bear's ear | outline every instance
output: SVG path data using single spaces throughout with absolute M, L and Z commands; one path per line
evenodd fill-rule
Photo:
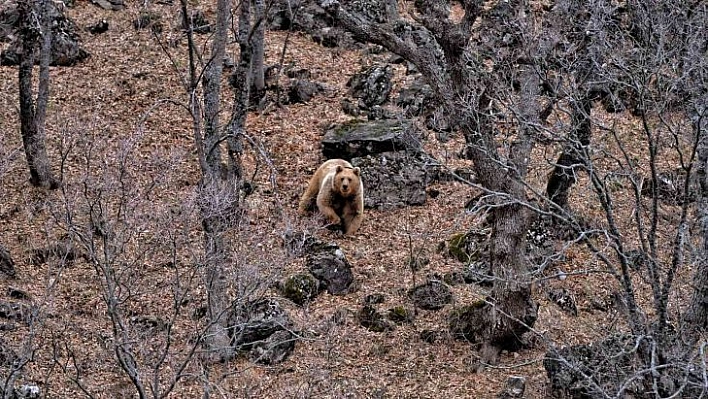
M 359 167 L 355 167 L 354 169 L 353 167 L 354 174 L 357 176 L 361 175 L 360 174 L 360 169 Z
M 336 168 L 336 173 L 340 173 L 343 169 L 343 166 L 341 165 L 337 165 Z

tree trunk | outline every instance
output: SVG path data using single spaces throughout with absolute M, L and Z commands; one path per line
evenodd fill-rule
M 234 180 L 233 175 L 222 173 L 220 145 L 223 141 L 224 130 L 220 126 L 220 90 L 231 9 L 231 0 L 217 0 L 217 18 L 210 59 L 203 76 L 205 125 L 204 130 L 204 163 L 206 170 L 202 170 L 202 179 L 199 187 L 202 227 L 204 232 L 205 278 L 207 292 L 208 318 L 210 324 L 206 343 L 215 360 L 224 361 L 232 358 L 235 352 L 230 342 L 227 322 L 230 305 L 227 290 L 226 266 L 233 261 L 227 251 L 225 235 L 228 230 L 238 224 L 240 213 L 238 179 Z
M 592 102 L 588 96 L 584 96 L 581 100 L 573 102 L 572 124 L 573 130 L 569 135 L 567 144 L 566 144 L 562 153 L 559 157 L 548 181 L 546 189 L 546 194 L 549 200 L 562 208 L 567 208 L 568 197 L 570 188 L 574 185 L 577 180 L 576 174 L 585 162 L 587 158 L 586 149 L 590 142 L 591 134 L 591 122 L 590 115 L 592 107 Z
M 52 189 L 57 189 L 58 183 L 52 173 L 45 145 L 45 118 L 49 92 L 49 62 L 51 46 L 51 30 L 49 20 L 48 0 L 41 0 L 40 5 L 41 14 L 38 18 L 42 21 L 41 28 L 33 24 L 35 12 L 29 0 L 18 2 L 19 19 L 21 23 L 20 29 L 21 49 L 19 56 L 19 90 L 21 133 L 25 152 L 30 172 L 30 183 L 35 186 Z M 33 96 L 32 79 L 36 45 L 40 38 L 42 38 L 40 56 L 40 79 L 36 105 Z
M 701 332 L 708 330 L 708 129 L 707 123 L 702 122 L 706 116 L 702 116 L 701 121 L 697 122 L 695 128 L 696 134 L 700 135 L 697 150 L 697 164 L 696 173 L 700 187 L 700 195 L 697 202 L 697 219 L 701 234 L 700 240 L 701 246 L 697 257 L 698 263 L 694 277 L 692 298 L 684 314 L 683 320 L 684 324 L 683 332 L 687 334 L 687 342 L 695 342 Z
M 265 19 L 265 7 L 264 0 L 253 0 L 254 22 L 252 44 L 253 49 L 252 54 L 252 63 L 251 70 L 252 88 L 255 92 L 254 94 L 256 98 L 262 98 L 265 93 L 264 60 L 264 39 L 266 22 Z

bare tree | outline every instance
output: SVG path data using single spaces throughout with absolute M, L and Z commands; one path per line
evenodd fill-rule
M 195 142 L 203 175 L 199 187 L 199 195 L 205 251 L 205 281 L 207 286 L 211 331 L 207 339 L 208 346 L 219 359 L 230 359 L 235 354 L 229 338 L 226 314 L 231 304 L 227 292 L 226 269 L 234 260 L 229 251 L 225 236 L 231 230 L 238 227 L 242 214 L 243 174 L 241 162 L 246 118 L 249 106 L 249 95 L 255 67 L 262 68 L 264 24 L 263 1 L 243 1 L 239 6 L 238 31 L 236 35 L 240 50 L 238 62 L 230 80 L 233 91 L 233 105 L 227 122 L 223 123 L 224 113 L 221 97 L 222 64 L 226 53 L 232 10 L 231 0 L 218 0 L 217 5 L 217 17 L 210 55 L 202 76 L 203 108 L 197 95 L 199 85 L 198 72 L 194 61 L 197 57 L 190 26 L 187 33 L 190 63 L 189 81 L 190 109 L 192 113 Z M 185 26 L 189 26 L 186 1 L 182 1 Z M 260 64 L 253 61 L 254 48 L 260 46 L 260 50 L 256 55 L 261 58 Z M 252 3 L 255 3 L 256 20 L 252 21 Z M 226 153 L 226 165 L 222 163 L 222 152 Z
M 26 157 L 30 171 L 31 183 L 36 186 L 53 189 L 57 188 L 59 183 L 53 175 L 47 154 L 45 126 L 47 106 L 49 95 L 49 68 L 52 36 L 51 25 L 50 0 L 20 0 L 18 4 L 20 26 L 21 50 L 19 54 L 19 87 L 21 130 Z M 32 78 L 38 44 L 40 45 L 39 54 L 39 83 L 35 102 Z

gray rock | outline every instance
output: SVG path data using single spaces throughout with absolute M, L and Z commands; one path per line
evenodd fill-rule
M 679 168 L 673 171 L 663 172 L 657 173 L 656 183 L 649 177 L 643 179 L 641 192 L 643 196 L 651 197 L 656 194 L 657 199 L 661 200 L 671 205 L 682 205 L 684 202 L 689 203 L 695 202 L 699 196 L 700 190 L 699 179 L 695 173 L 692 174 L 689 183 L 689 188 L 686 194 L 685 189 L 686 173 L 684 169 Z
M 395 306 L 389 309 L 387 313 L 387 318 L 397 324 L 403 324 L 412 323 L 415 318 L 415 314 L 414 310 L 408 307 L 403 305 L 398 305 L 400 306 Z
M 255 343 L 265 340 L 276 332 L 290 328 L 292 324 L 289 316 L 276 299 L 269 298 L 260 299 L 240 304 L 235 304 L 228 320 L 229 330 L 229 334 L 232 340 L 232 344 L 237 350 L 242 349 L 250 349 Z
M 349 160 L 358 157 L 386 152 L 399 151 L 406 151 L 412 153 L 418 153 L 422 151 L 422 147 L 418 130 L 410 120 L 399 121 L 395 120 L 363 121 L 357 119 L 344 124 L 333 126 L 327 130 L 322 141 L 322 149 L 324 157 L 328 159 L 338 158 Z
M 319 292 L 319 281 L 309 273 L 300 273 L 287 277 L 282 284 L 282 290 L 283 296 L 289 299 L 298 305 L 302 305 L 310 301 L 316 297 Z
M 12 364 L 18 359 L 18 355 L 16 353 L 2 337 L 0 337 L 0 367 L 4 367 Z
M 388 320 L 371 305 L 365 305 L 360 311 L 358 317 L 360 324 L 371 331 L 376 332 L 380 332 L 391 331 L 395 329 L 395 324 Z
M 330 294 L 337 295 L 348 294 L 351 290 L 354 279 L 351 267 L 343 252 L 338 246 L 334 246 L 326 247 L 314 252 L 308 254 L 306 263 L 310 272 L 313 276 L 319 280 L 321 288 L 327 290 Z
M 442 308 L 447 304 L 452 303 L 452 292 L 448 286 L 440 281 L 432 280 L 412 288 L 409 292 L 410 297 L 417 307 L 427 310 L 438 310 Z
M 485 314 L 487 305 L 483 300 L 478 302 L 453 309 L 448 316 L 449 329 L 452 337 L 474 343 L 479 341 L 479 337 L 483 332 L 486 323 Z
M 38 385 L 32 384 L 24 384 L 14 390 L 14 396 L 11 398 L 18 399 L 39 399 L 41 396 L 41 391 Z
M 524 393 L 525 389 L 526 378 L 521 376 L 509 376 L 506 381 L 504 388 L 498 396 L 499 399 L 504 399 L 523 398 Z
M 578 311 L 575 299 L 573 295 L 564 288 L 559 288 L 548 291 L 547 295 L 549 299 L 558 305 L 562 310 L 567 312 L 574 316 L 578 316 Z
M 285 249 L 289 256 L 300 257 L 323 246 L 325 243 L 315 236 L 302 231 L 287 231 L 283 238 Z
M 121 10 L 125 8 L 124 0 L 91 0 L 92 3 L 104 9 L 108 10 L 117 11 Z
M 473 260 L 464 266 L 461 274 L 465 283 L 470 284 L 476 284 L 485 287 L 491 287 L 494 281 L 494 277 L 489 263 L 485 260 Z
M 393 71 L 391 65 L 375 65 L 366 67 L 356 74 L 348 81 L 347 85 L 350 89 L 349 94 L 353 97 L 361 100 L 361 108 L 369 109 L 376 105 L 381 105 L 387 102 L 392 88 L 392 83 Z
M 668 332 L 658 350 L 669 357 L 664 360 L 665 364 L 682 364 L 682 367 L 656 368 L 651 362 L 653 358 L 644 359 L 638 348 L 647 345 L 651 347 L 657 344 L 650 336 L 638 337 L 627 334 L 615 334 L 596 342 L 560 348 L 550 347 L 542 363 L 551 383 L 551 393 L 554 397 L 577 398 L 595 398 L 619 395 L 624 398 L 669 397 L 677 393 L 683 398 L 697 398 L 705 394 L 705 384 L 700 363 L 684 364 L 683 352 L 679 352 L 672 356 L 670 348 L 675 345 L 679 347 L 685 343 L 679 343 L 679 334 Z M 646 370 L 654 370 L 651 376 L 647 374 Z
M 51 19 L 52 37 L 50 55 L 50 66 L 71 66 L 86 59 L 90 54 L 81 47 L 75 23 L 70 19 L 64 15 L 62 11 L 50 2 L 50 9 L 49 14 Z M 21 51 L 21 42 L 18 37 L 11 37 L 11 42 L 7 49 L 0 54 L 0 65 L 14 66 L 19 64 L 19 55 Z M 18 28 L 19 21 L 15 9 L 7 9 L 2 14 L 0 24 L 6 21 L 11 24 L 13 29 Z M 40 43 L 35 44 L 35 63 L 39 64 L 39 59 Z
M 305 103 L 309 102 L 312 98 L 324 89 L 317 83 L 302 79 L 296 79 L 292 80 L 288 89 L 288 104 Z
M 16 276 L 16 270 L 15 272 L 14 262 L 11 257 L 10 253 L 0 244 L 0 275 L 4 275 L 8 277 L 12 278 Z
M 15 321 L 20 321 L 29 324 L 34 316 L 34 309 L 30 306 L 19 302 L 9 301 L 0 301 L 0 318 Z
M 306 32 L 312 34 L 321 29 L 332 26 L 332 19 L 319 5 L 319 0 L 276 0 L 269 4 L 267 19 L 271 30 L 283 30 L 292 29 Z M 363 17 L 373 22 L 384 23 L 398 17 L 398 8 L 395 0 L 341 0 L 342 7 Z
M 427 110 L 433 99 L 433 92 L 429 85 L 421 78 L 414 81 L 407 87 L 400 90 L 396 104 L 403 109 L 407 117 L 412 117 L 420 115 Z
M 261 364 L 270 365 L 281 363 L 286 360 L 289 355 L 293 352 L 295 345 L 296 337 L 290 331 L 284 330 L 280 330 L 271 335 L 263 341 L 255 343 L 251 348 L 249 352 L 249 357 L 253 362 Z
M 429 182 L 428 174 L 424 158 L 420 156 L 399 151 L 397 152 L 388 152 L 352 159 L 353 166 L 361 168 L 361 175 L 365 190 L 365 206 L 370 208 L 389 209 L 411 205 L 421 205 L 425 204 L 427 197 L 426 187 Z

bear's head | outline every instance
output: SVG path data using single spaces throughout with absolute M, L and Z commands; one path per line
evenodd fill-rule
M 358 193 L 360 184 L 360 170 L 358 167 L 354 168 L 349 168 L 338 165 L 336 171 L 333 183 L 333 187 L 337 193 L 344 197 L 349 197 Z

